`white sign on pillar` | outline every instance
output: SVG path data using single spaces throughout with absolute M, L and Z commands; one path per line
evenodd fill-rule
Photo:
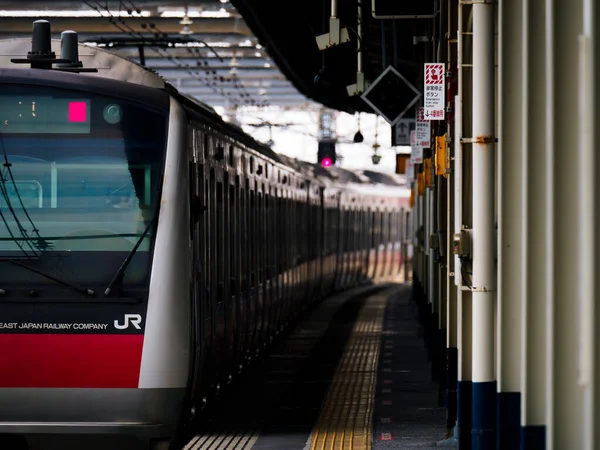
M 406 182 L 411 184 L 414 180 L 414 166 L 411 160 L 406 161 L 405 172 Z
M 415 147 L 411 147 L 411 155 L 410 159 L 411 163 L 416 164 L 422 164 L 423 162 L 423 147 L 417 146 L 413 146 Z
M 445 67 L 444 63 L 425 63 L 424 68 L 424 116 L 426 120 L 445 120 Z
M 430 148 L 431 130 L 431 125 L 430 121 L 425 119 L 424 114 L 424 107 L 417 107 L 416 110 L 416 145 L 420 147 Z

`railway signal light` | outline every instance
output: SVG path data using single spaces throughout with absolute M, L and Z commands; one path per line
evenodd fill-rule
M 335 165 L 336 161 L 336 156 L 335 141 L 318 141 L 318 163 L 323 167 L 329 167 Z

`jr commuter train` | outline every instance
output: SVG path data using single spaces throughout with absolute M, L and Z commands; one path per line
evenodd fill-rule
M 98 67 L 98 73 L 70 73 L 53 60 L 61 45 L 47 33 L 48 44 L 36 42 L 45 33 L 35 35 L 29 65 L 17 64 L 29 51 L 30 38 L 0 42 L 0 192 L 0 439 L 45 434 L 130 435 L 148 443 L 149 448 L 162 448 L 220 388 L 248 366 L 302 309 L 332 292 L 400 273 L 400 233 L 408 203 L 406 191 L 395 177 L 314 166 L 279 155 L 221 119 L 211 108 L 182 94 L 151 71 L 101 49 L 78 45 L 84 67 Z

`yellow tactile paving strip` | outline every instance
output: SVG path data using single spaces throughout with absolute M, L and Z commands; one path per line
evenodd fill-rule
M 318 421 L 309 440 L 311 450 L 370 450 L 372 446 L 372 418 L 380 343 L 384 313 L 388 298 L 392 295 L 395 289 L 393 288 L 367 298 L 358 316 L 351 335 L 336 371 Z

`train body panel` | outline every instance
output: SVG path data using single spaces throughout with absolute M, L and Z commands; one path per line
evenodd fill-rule
M 154 247 L 154 259 L 150 278 L 147 314 L 139 381 L 139 389 L 174 388 L 185 388 L 188 382 L 192 344 L 190 337 L 191 329 L 191 305 L 190 296 L 191 252 L 189 235 L 190 213 L 187 141 L 187 129 L 184 111 L 175 99 L 171 98 L 166 158 L 160 209 Z
M 184 394 L 184 389 L 167 388 L 163 389 L 122 389 L 104 388 L 100 389 L 46 388 L 0 388 L 0 433 L 23 434 L 90 434 L 133 435 L 148 439 L 172 435 L 177 426 L 177 421 L 181 413 L 181 405 Z

